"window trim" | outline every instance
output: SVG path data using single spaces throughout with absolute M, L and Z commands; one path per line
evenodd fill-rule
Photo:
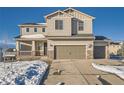
M 35 26 L 34 31 L 35 32 L 39 31 L 38 30 Z
M 78 21 L 78 31 L 84 31 L 84 26 L 84 24 L 85 26 L 84 21 Z M 79 24 L 81 23 L 80 22 L 84 23 L 83 24 L 83 26 Z M 82 26 L 83 29 L 80 29 L 80 25 L 81 27 Z
M 44 26 L 42 29 L 42 32 L 46 32 L 46 28 Z
M 64 28 L 64 24 L 63 20 L 55 20 L 55 30 L 63 30 Z
M 27 26 L 26 31 L 27 32 L 31 31 L 30 30 Z

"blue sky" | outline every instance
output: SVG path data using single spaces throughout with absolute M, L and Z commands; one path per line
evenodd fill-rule
M 7 8 L 1 7 L 0 10 L 0 42 L 6 38 L 8 38 L 8 39 L 10 43 L 13 42 L 14 37 L 19 35 L 19 30 L 18 25 L 24 23 L 35 22 L 37 23 L 46 21 L 44 20 L 44 16 L 48 14 L 57 10 L 62 10 L 66 8 L 64 7 L 49 7 L 33 8 L 27 7 L 29 8 Z M 75 7 L 75 9 L 93 16 L 97 18 L 94 21 L 93 28 L 94 26 L 93 31 L 95 35 L 103 35 L 110 38 L 110 39 L 115 40 L 124 40 L 124 8 L 95 8 L 89 7 L 91 8 L 85 7 Z

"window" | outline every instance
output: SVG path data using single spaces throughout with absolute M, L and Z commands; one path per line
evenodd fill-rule
M 62 30 L 63 28 L 63 20 L 55 20 L 55 29 L 58 30 Z
M 34 32 L 37 32 L 37 28 L 34 28 Z
M 45 32 L 45 28 L 42 28 L 42 32 Z
M 26 32 L 29 32 L 29 28 L 26 28 Z
M 37 48 L 38 50 L 42 50 L 42 44 L 39 42 L 37 42 Z
M 84 22 L 83 21 L 79 21 L 78 24 L 78 29 L 79 31 L 83 31 L 84 29 Z

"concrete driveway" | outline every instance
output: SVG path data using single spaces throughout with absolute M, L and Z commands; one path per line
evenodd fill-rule
M 50 71 L 47 78 L 44 83 L 44 84 L 49 85 L 54 85 L 58 83 L 59 82 L 64 82 L 66 86 L 67 85 L 107 85 L 105 84 L 112 85 L 110 84 L 115 85 L 122 85 L 124 84 L 124 80 L 120 79 L 120 78 L 113 74 L 107 73 L 97 70 L 96 69 L 92 67 L 91 63 L 94 62 L 98 63 L 96 64 L 101 64 L 118 65 L 123 65 L 120 63 L 115 61 L 109 62 L 112 60 L 54 60 L 50 68 Z M 57 71 L 57 69 L 62 70 L 61 75 L 54 75 L 53 73 Z M 98 80 L 97 77 L 99 75 L 101 75 L 102 80 Z

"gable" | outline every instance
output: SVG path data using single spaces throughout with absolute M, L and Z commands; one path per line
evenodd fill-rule
M 63 11 L 59 10 L 50 14 L 46 15 L 45 18 L 51 18 L 57 16 L 71 17 L 78 18 L 76 19 L 80 19 L 83 20 L 81 19 L 85 20 L 84 19 L 88 20 L 86 19 L 91 20 L 96 18 L 94 17 L 89 15 L 81 12 L 75 9 L 71 8 L 68 8 L 64 10 Z
M 45 16 L 45 18 L 50 18 L 58 16 L 68 17 L 72 17 L 71 16 L 60 10 L 57 11 L 52 13 Z
M 72 8 L 68 8 L 68 9 L 63 10 L 64 12 L 76 18 L 81 19 L 95 19 L 95 17 L 89 15 L 84 13 Z

